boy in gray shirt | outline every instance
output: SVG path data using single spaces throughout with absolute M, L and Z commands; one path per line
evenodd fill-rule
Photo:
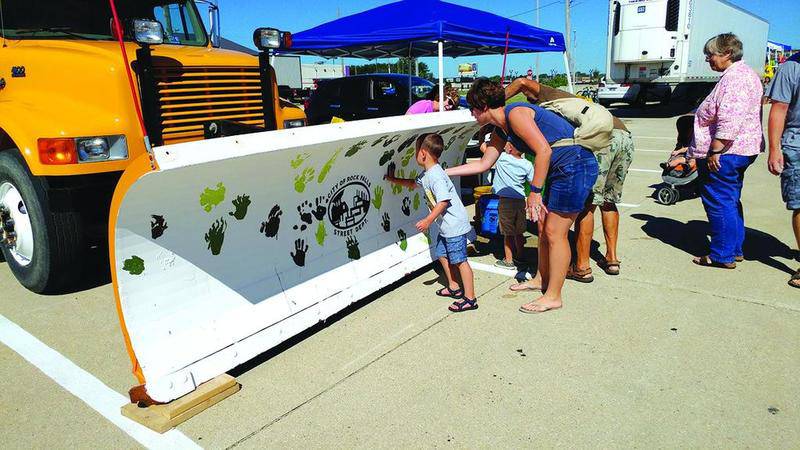
M 792 211 L 792 225 L 798 248 L 800 248 L 800 54 L 797 54 L 781 65 L 774 79 L 767 90 L 767 94 L 772 104 L 769 116 L 768 132 L 769 144 L 768 168 L 770 172 L 781 177 L 782 195 L 788 209 Z M 796 288 L 800 288 L 800 269 L 789 279 L 789 285 Z
M 439 233 L 437 237 L 435 253 L 441 263 L 449 286 L 436 291 L 437 295 L 455 299 L 448 309 L 453 312 L 462 312 L 478 308 L 474 290 L 473 273 L 467 259 L 467 237 L 472 229 L 466 211 L 455 187 L 438 162 L 444 147 L 442 137 L 435 133 L 425 133 L 418 137 L 416 143 L 416 161 L 425 171 L 415 180 L 394 177 L 394 164 L 390 164 L 386 178 L 389 182 L 413 189 L 421 186 L 424 190 L 426 199 L 431 210 L 428 216 L 416 223 L 417 231 L 426 232 L 435 219 L 439 224 Z M 455 273 L 459 274 L 464 289 L 452 278 Z

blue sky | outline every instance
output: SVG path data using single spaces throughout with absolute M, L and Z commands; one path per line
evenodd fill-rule
M 336 18 L 338 14 L 349 15 L 391 2 L 393 0 L 334 0 L 310 2 L 302 0 L 295 1 L 218 0 L 222 17 L 222 36 L 252 48 L 252 31 L 259 26 L 272 27 L 294 32 L 299 32 Z M 576 68 L 584 72 L 594 68 L 604 71 L 607 25 L 607 0 L 573 0 L 572 17 L 572 27 L 576 32 L 576 46 L 575 50 Z M 766 19 L 770 24 L 770 39 L 791 45 L 795 48 L 800 47 L 800 5 L 797 0 L 729 0 L 730 2 Z M 482 0 L 449 0 L 450 2 L 490 12 L 534 25 L 535 15 L 536 0 L 509 0 L 493 2 Z M 445 58 L 444 65 L 445 76 L 457 76 L 457 64 L 465 62 L 477 62 L 480 74 L 489 76 L 501 73 L 502 55 L 464 58 Z M 564 32 L 564 0 L 540 0 L 540 27 Z M 541 53 L 541 73 L 549 73 L 552 68 L 563 73 L 563 57 L 559 54 Z M 534 65 L 535 55 L 509 55 L 507 67 L 522 73 Z M 436 58 L 421 58 L 432 70 L 436 72 Z M 345 64 L 364 64 L 365 60 L 347 58 Z M 311 57 L 303 57 L 304 62 L 319 60 Z

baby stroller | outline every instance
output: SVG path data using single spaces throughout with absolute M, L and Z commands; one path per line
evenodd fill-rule
M 667 161 L 660 164 L 662 170 L 662 179 L 666 186 L 660 186 L 655 193 L 655 197 L 658 202 L 665 205 L 671 205 L 683 198 L 689 197 L 696 193 L 696 182 L 698 175 L 695 162 L 686 158 L 686 153 L 693 131 L 694 115 L 686 115 L 678 118 L 676 122 L 677 140 L 674 150 Z
M 673 205 L 681 199 L 689 197 L 696 193 L 696 189 L 698 174 L 694 161 L 687 161 L 685 157 L 679 154 L 671 156 L 669 160 L 660 164 L 662 170 L 662 179 L 666 186 L 660 186 L 656 191 L 655 196 L 658 202 L 664 205 Z

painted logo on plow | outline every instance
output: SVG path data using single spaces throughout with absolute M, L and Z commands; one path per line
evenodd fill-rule
M 328 218 L 333 226 L 335 236 L 348 236 L 361 230 L 366 223 L 371 201 L 370 184 L 369 180 L 363 175 L 352 175 L 340 181 L 329 191 Z

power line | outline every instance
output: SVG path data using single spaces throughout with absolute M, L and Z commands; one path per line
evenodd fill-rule
M 558 0 L 547 4 L 531 10 L 526 11 L 516 14 L 509 16 L 508 17 L 508 18 L 512 18 L 523 15 L 531 13 L 556 4 L 562 3 L 562 0 Z

